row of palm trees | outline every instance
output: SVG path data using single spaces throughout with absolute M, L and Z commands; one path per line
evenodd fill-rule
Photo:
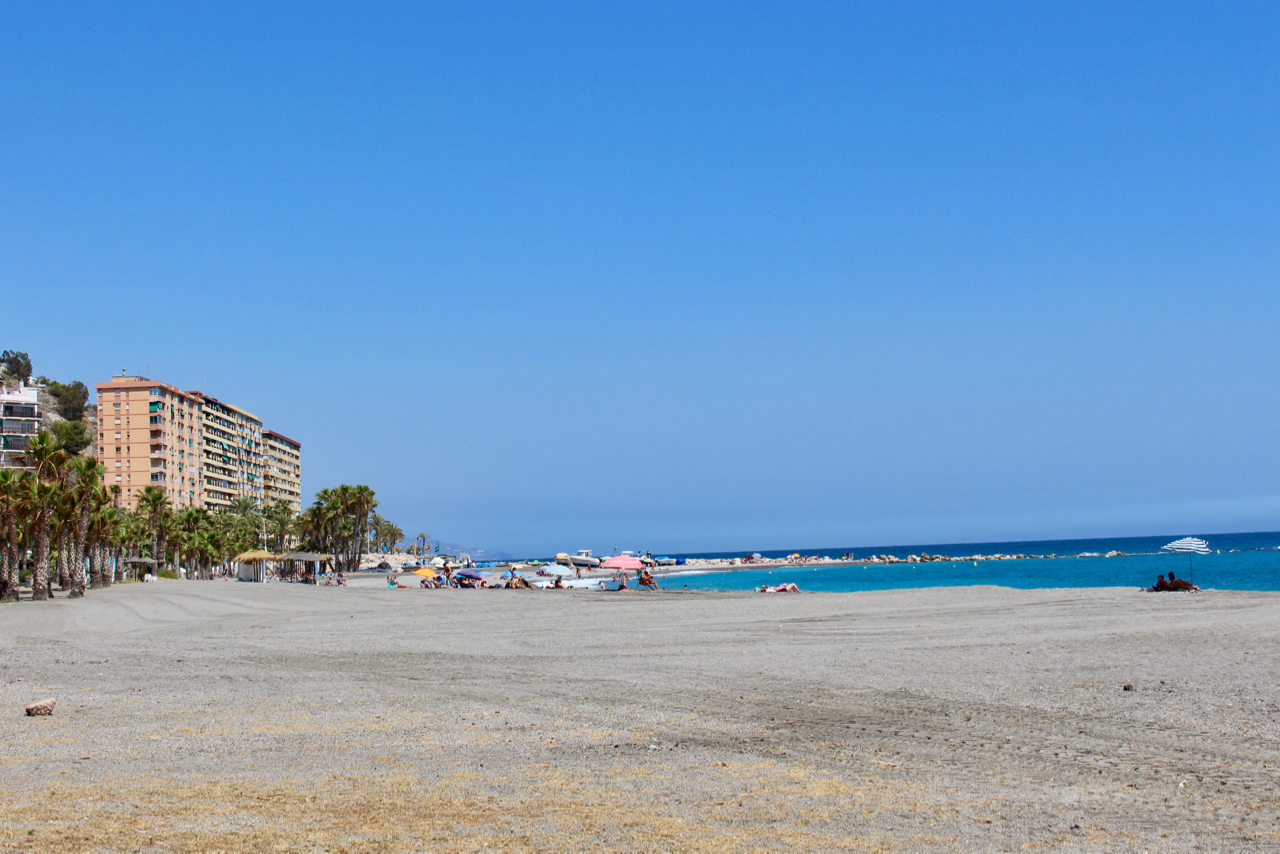
M 29 572 L 33 600 L 50 599 L 55 583 L 73 599 L 122 579 L 130 560 L 151 560 L 160 573 L 179 571 L 188 578 L 210 578 L 231 572 L 232 557 L 263 545 L 281 554 L 291 547 L 333 553 L 337 570 L 356 571 L 365 544 L 393 545 L 404 538 L 398 527 L 372 512 L 378 504 L 370 487 L 345 485 L 320 491 L 313 506 L 296 516 L 285 501 L 260 509 L 251 498 L 240 497 L 231 508 L 218 510 L 173 506 L 162 489 L 150 485 L 141 491 L 133 511 L 119 506 L 120 487 L 103 483 L 104 468 L 93 455 L 73 455 L 60 448 L 51 434 L 43 431 L 32 438 L 26 454 L 27 469 L 0 469 L 0 601 L 16 601 L 23 572 Z
M 374 512 L 371 517 L 369 529 L 370 551 L 374 552 L 385 551 L 390 551 L 399 543 L 406 539 L 403 530 L 397 525 Z
M 345 572 L 358 571 L 361 555 L 373 529 L 374 510 L 378 505 L 372 489 L 363 485 L 352 486 L 344 484 L 338 487 L 319 490 L 312 506 L 299 515 L 296 526 L 304 548 L 333 554 L 335 570 Z

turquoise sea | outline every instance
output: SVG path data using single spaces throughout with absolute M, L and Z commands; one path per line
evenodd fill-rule
M 869 590 L 948 586 L 993 585 L 1017 588 L 1144 587 L 1154 583 L 1157 576 L 1171 571 L 1205 589 L 1280 590 L 1280 532 L 1213 534 L 1182 533 L 1152 537 L 989 543 L 948 544 L 760 552 L 765 558 L 779 558 L 792 553 L 838 557 L 851 551 L 855 559 L 884 554 L 902 557 L 927 553 L 931 555 L 1056 554 L 1057 558 L 989 561 L 964 561 L 781 568 L 671 574 L 661 582 L 665 588 L 680 589 L 749 590 L 765 584 L 796 583 L 802 590 L 843 592 Z M 1208 540 L 1211 555 L 1158 553 L 1161 546 L 1186 535 Z M 682 557 L 740 557 L 744 554 L 706 553 Z M 1126 552 L 1124 557 L 1101 557 L 1112 550 Z

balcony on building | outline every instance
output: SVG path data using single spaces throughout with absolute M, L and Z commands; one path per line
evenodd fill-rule
M 5 419 L 0 427 L 0 432 L 7 434 L 35 435 L 39 429 L 39 425 L 37 421 L 25 421 Z

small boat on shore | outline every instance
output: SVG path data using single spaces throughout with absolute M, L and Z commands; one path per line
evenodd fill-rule
M 555 562 L 561 565 L 575 567 L 580 567 L 586 569 L 596 569 L 600 564 L 600 559 L 593 557 L 591 550 L 579 550 L 574 554 L 560 553 L 555 556 Z

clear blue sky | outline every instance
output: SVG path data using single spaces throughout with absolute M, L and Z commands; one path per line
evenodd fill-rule
M 1 346 L 30 351 L 39 373 L 93 383 L 124 367 L 242 404 L 304 445 L 306 493 L 345 481 L 368 483 L 404 530 L 519 554 L 617 546 L 664 552 L 1279 529 L 1280 160 L 1280 7 L 1275 4 L 1100 3 L 348 4 L 0 3 L 0 281 L 6 313 Z

